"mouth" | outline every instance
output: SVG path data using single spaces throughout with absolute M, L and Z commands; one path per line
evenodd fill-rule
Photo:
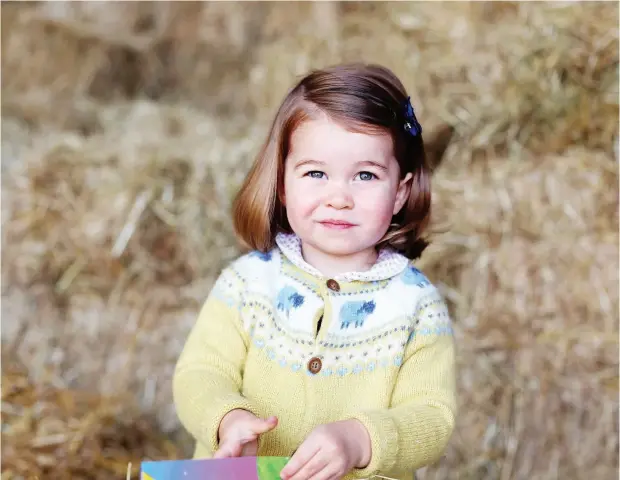
M 337 220 L 333 220 L 329 219 L 331 220 L 326 220 L 318 222 L 322 225 L 327 228 L 336 229 L 346 229 L 351 228 L 355 226 L 356 225 L 345 221 Z

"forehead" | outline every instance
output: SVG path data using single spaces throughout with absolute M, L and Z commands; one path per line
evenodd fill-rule
M 348 159 L 352 161 L 382 159 L 386 161 L 392 159 L 394 155 L 392 137 L 387 133 L 362 133 L 349 131 L 342 126 L 325 115 L 304 121 L 291 135 L 290 150 L 289 155 L 295 158 L 305 157 L 326 162 L 337 160 L 341 162 Z

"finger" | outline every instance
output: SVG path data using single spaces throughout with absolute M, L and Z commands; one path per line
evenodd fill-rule
M 316 480 L 340 480 L 345 476 L 342 474 L 335 474 L 331 473 L 326 477 L 322 477 L 319 479 L 317 478 Z
M 334 473 L 335 471 L 332 469 L 325 468 L 313 476 L 312 475 L 311 480 L 341 480 L 343 477 L 343 475 Z
M 240 433 L 239 442 L 243 444 L 257 440 L 258 436 L 267 432 L 275 428 L 278 422 L 276 417 L 271 417 L 266 420 L 261 419 L 257 419 L 248 425 L 244 427 L 244 430 Z
M 341 480 L 347 472 L 343 470 L 339 462 L 327 461 L 325 467 L 311 476 L 311 480 Z
M 347 472 L 344 472 L 335 468 L 325 468 L 321 473 L 321 475 L 325 474 L 325 476 L 321 476 L 316 478 L 316 480 L 341 480 Z M 315 480 L 314 478 L 311 480 Z
M 251 422 L 249 429 L 252 434 L 257 435 L 262 434 L 274 429 L 278 425 L 278 420 L 276 416 L 272 416 L 266 419 L 261 419 L 257 418 L 256 421 Z
M 329 478 L 332 472 L 327 468 L 329 465 L 329 459 L 319 454 L 317 454 L 309 460 L 296 474 L 292 476 L 289 480 L 323 480 Z
M 240 456 L 256 456 L 258 452 L 258 443 L 255 439 L 254 441 L 248 442 L 242 446 L 242 450 L 241 451 Z
M 320 446 L 304 442 L 293 455 L 281 472 L 281 478 L 284 480 L 289 480 L 301 470 L 320 450 Z
M 213 456 L 214 459 L 221 458 L 227 458 L 236 457 L 240 456 L 242 450 L 242 446 L 239 442 L 232 441 L 226 442 L 220 446 Z

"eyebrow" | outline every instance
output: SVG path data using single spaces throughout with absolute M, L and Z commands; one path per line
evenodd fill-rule
M 380 163 L 368 160 L 364 161 L 356 162 L 356 166 L 360 167 L 367 166 L 373 166 L 381 170 L 386 171 L 389 169 L 386 166 Z M 303 159 L 296 163 L 295 168 L 299 168 L 306 165 L 311 165 L 324 166 L 325 162 L 312 159 Z
M 295 168 L 299 168 L 305 165 L 316 165 L 321 166 L 325 165 L 325 162 L 320 161 L 312 159 L 302 159 L 295 164 Z
M 373 166 L 378 168 L 384 171 L 388 170 L 387 166 L 383 165 L 383 164 L 373 161 L 368 160 L 366 161 L 357 162 L 356 165 L 361 166 Z

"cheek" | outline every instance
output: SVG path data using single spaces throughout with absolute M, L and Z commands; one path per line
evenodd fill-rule
M 314 209 L 314 204 L 307 197 L 299 196 L 295 195 L 296 198 L 291 202 L 287 202 L 287 210 L 290 214 L 298 217 L 302 216 L 306 216 L 312 213 Z
M 312 189 L 308 188 L 308 182 L 300 181 L 296 179 L 286 181 L 285 185 L 286 203 L 286 208 L 289 216 L 298 217 L 308 216 L 316 207 L 316 203 Z
M 356 204 L 364 213 L 368 219 L 377 223 L 391 222 L 395 200 L 395 192 L 390 188 L 382 188 L 365 192 L 359 195 Z

